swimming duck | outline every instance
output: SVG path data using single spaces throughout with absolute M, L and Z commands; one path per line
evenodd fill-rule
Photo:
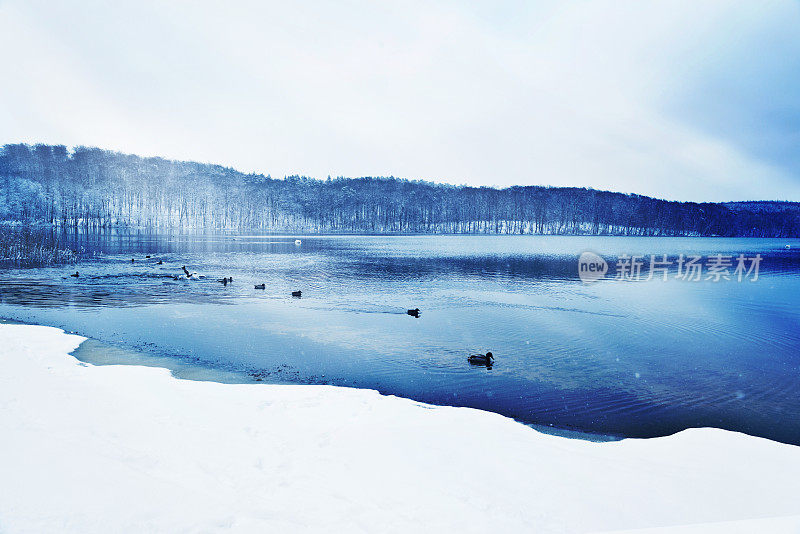
M 144 256 L 148 259 L 152 257 L 149 255 Z
M 299 245 L 298 246 L 302 244 L 302 241 L 300 239 L 296 239 L 295 241 L 295 245 Z
M 481 354 L 471 355 L 468 357 L 468 361 L 473 364 L 483 365 L 487 365 L 487 366 L 492 364 L 494 360 L 493 354 L 491 352 L 487 352 L 485 355 Z
M 254 289 L 259 289 L 264 290 L 266 288 L 265 284 L 258 284 L 254 286 Z
M 76 271 L 75 273 L 70 275 L 71 277 L 75 277 L 75 278 L 79 277 L 79 272 Z
M 291 296 L 300 298 L 302 296 L 302 292 L 299 290 L 297 291 L 293 291 L 291 292 Z
M 163 265 L 163 261 L 160 260 L 155 264 L 159 265 Z
M 418 308 L 414 308 L 416 309 L 411 309 L 407 310 L 407 314 L 416 318 L 419 318 L 420 313 L 420 309 Z

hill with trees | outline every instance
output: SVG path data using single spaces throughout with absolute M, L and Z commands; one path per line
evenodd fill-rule
M 218 165 L 136 156 L 89 147 L 7 144 L 0 151 L 0 221 L 60 226 L 109 227 L 114 226 L 252 229 L 330 233 L 447 233 L 625 235 L 646 236 L 728 236 L 787 237 L 800 235 L 800 204 L 774 202 L 702 203 L 665 201 L 644 196 L 576 188 L 517 186 L 502 189 L 448 185 L 386 177 L 340 178 L 323 180 L 294 176 L 277 179 L 259 174 L 247 174 Z

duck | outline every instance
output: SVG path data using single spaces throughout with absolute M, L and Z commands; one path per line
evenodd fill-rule
M 295 245 L 299 245 L 298 246 L 302 244 L 302 241 L 300 239 L 296 239 L 295 241 Z
M 292 291 L 290 296 L 299 298 L 302 296 L 302 292 L 299 290 L 295 291 Z
M 256 284 L 258 285 L 254 285 L 254 289 L 258 289 L 263 290 L 267 287 L 266 286 L 265 284 Z
M 136 260 L 132 258 L 130 261 L 132 263 L 136 262 L 134 261 Z
M 163 265 L 163 261 L 160 260 L 155 264 L 159 265 Z
M 145 257 L 146 259 L 150 259 L 151 257 L 150 255 L 146 255 Z
M 187 279 L 197 279 L 204 278 L 204 275 L 201 275 L 196 272 L 189 272 L 185 265 L 182 268 L 184 272 Z
M 416 317 L 414 318 L 419 318 L 420 313 L 420 309 L 418 308 L 414 308 L 416 309 L 408 309 L 406 313 L 411 316 Z
M 70 275 L 70 277 L 75 277 L 75 278 L 79 277 L 79 273 L 77 270 L 75 273 Z
M 488 366 L 493 364 L 494 358 L 492 352 L 487 352 L 485 355 L 483 354 L 470 355 L 468 358 L 468 361 L 473 364 L 482 365 L 486 365 Z

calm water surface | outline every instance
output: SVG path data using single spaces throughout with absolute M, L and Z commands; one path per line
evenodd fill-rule
M 134 349 L 186 376 L 286 383 L 318 383 L 362 387 L 433 403 L 476 407 L 501 413 L 527 423 L 615 436 L 648 437 L 668 434 L 689 427 L 712 425 L 800 445 L 800 240 L 503 236 L 286 236 L 105 232 L 69 236 L 73 245 L 99 254 L 77 266 L 80 278 L 67 276 L 77 268 L 0 269 L 0 317 L 65 328 L 112 345 L 116 352 L 102 356 L 85 348 L 83 357 L 100 363 L 126 360 Z M 682 281 L 670 270 L 669 280 L 623 281 L 613 279 L 613 266 L 619 255 L 667 255 L 672 262 L 679 254 L 762 255 L 758 280 Z M 587 249 L 603 255 L 613 265 L 608 278 L 588 285 L 578 280 L 577 257 Z M 467 355 L 491 350 L 498 359 L 492 369 L 468 364 Z M 175 279 L 183 266 L 206 276 L 199 280 Z M 215 280 L 231 275 L 235 281 L 226 287 Z M 406 314 L 407 308 L 421 308 L 419 319 Z M 290 297 L 291 290 L 302 290 L 302 299 Z M 265 282 L 265 291 L 252 288 Z

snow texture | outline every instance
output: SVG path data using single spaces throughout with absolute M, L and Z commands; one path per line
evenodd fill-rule
M 49 327 L 0 324 L 0 533 L 55 532 L 93 533 L 120 532 L 557 532 L 615 531 L 668 527 L 643 532 L 800 532 L 800 448 L 718 429 L 691 429 L 666 438 L 596 443 L 545 435 L 500 415 L 467 408 L 434 407 L 372 391 L 324 386 L 233 385 L 175 379 L 164 369 L 132 366 L 90 366 L 69 355 L 84 339 Z

